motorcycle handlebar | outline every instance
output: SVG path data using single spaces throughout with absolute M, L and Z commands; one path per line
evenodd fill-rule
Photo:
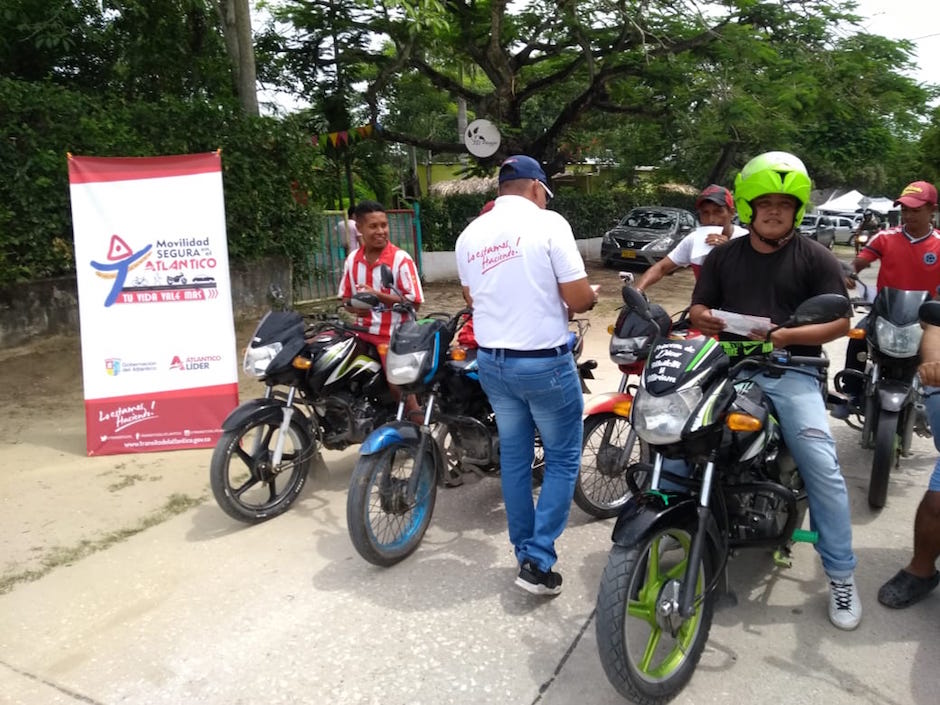
M 790 356 L 789 364 L 815 367 L 821 369 L 828 369 L 830 362 L 828 358 L 825 358 L 813 356 Z
M 746 367 L 760 367 L 783 370 L 790 370 L 801 372 L 797 367 L 810 367 L 821 370 L 827 370 L 831 361 L 826 357 L 790 355 L 786 350 L 776 350 L 768 354 L 746 358 L 735 364 L 732 369 L 732 374 Z M 812 374 L 807 372 L 803 373 Z

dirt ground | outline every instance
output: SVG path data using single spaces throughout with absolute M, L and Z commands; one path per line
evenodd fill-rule
M 0 595 L 21 582 L 41 577 L 58 566 L 71 563 L 200 503 L 213 502 L 208 484 L 209 449 L 95 457 L 86 457 L 79 337 L 58 336 L 0 352 L 0 384 L 5 391 L 0 401 L 0 510 L 0 532 L 6 539 L 0 566 Z M 599 303 L 590 316 L 592 327 L 586 339 L 586 355 L 607 364 L 608 325 L 614 321 L 620 303 L 620 283 L 616 271 L 589 264 L 590 283 L 601 285 Z M 681 310 L 689 300 L 693 278 L 686 269 L 657 284 L 651 297 L 671 312 Z M 463 304 L 457 283 L 436 283 L 425 286 L 426 302 L 423 311 L 455 311 Z M 259 395 L 263 387 L 254 379 L 240 378 L 240 395 L 243 400 Z M 236 340 L 243 347 L 257 322 L 253 319 L 238 322 Z

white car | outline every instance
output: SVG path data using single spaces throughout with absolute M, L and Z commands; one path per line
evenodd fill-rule
M 851 245 L 853 241 L 853 236 L 857 225 L 858 219 L 848 216 L 837 215 L 832 217 L 835 222 L 835 228 L 834 243 L 840 245 Z

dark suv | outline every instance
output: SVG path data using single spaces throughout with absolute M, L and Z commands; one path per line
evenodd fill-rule
M 693 213 L 684 209 L 670 207 L 649 206 L 634 208 L 617 224 L 603 236 L 601 247 L 601 257 L 605 266 L 612 266 L 629 263 L 649 266 L 666 256 L 684 236 L 696 227 L 697 222 Z
M 837 222 L 835 217 L 819 214 L 809 213 L 804 215 L 799 227 L 799 233 L 810 238 L 815 240 L 830 249 L 832 249 L 835 239 Z

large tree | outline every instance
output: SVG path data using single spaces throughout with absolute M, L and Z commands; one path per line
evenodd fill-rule
M 885 41 L 867 67 L 862 60 L 871 46 L 842 39 L 855 4 L 844 0 L 734 0 L 705 4 L 692 0 L 564 1 L 450 0 L 320 1 L 282 0 L 275 16 L 296 31 L 266 36 L 265 47 L 286 82 L 311 95 L 335 92 L 339 71 L 347 76 L 340 100 L 350 109 L 363 102 L 372 120 L 387 120 L 389 108 L 404 107 L 399 90 L 404 81 L 417 86 L 417 76 L 456 103 L 464 100 L 471 117 L 489 118 L 499 125 L 504 139 L 499 152 L 481 165 L 486 168 L 510 152 L 527 152 L 541 159 L 557 172 L 574 154 L 612 157 L 614 161 L 663 163 L 688 167 L 683 146 L 706 147 L 708 163 L 695 167 L 696 174 L 717 180 L 753 149 L 775 146 L 809 149 L 825 143 L 809 129 L 817 117 L 850 133 L 857 120 L 846 124 L 827 96 L 851 97 L 852 87 L 865 86 L 871 90 L 848 111 L 864 123 L 882 123 L 886 133 L 907 128 L 898 117 L 899 104 L 916 119 L 927 97 L 895 72 L 906 64 L 909 46 Z M 388 122 L 385 138 L 440 153 L 463 153 L 461 141 L 427 132 L 424 120 L 411 120 L 412 129 L 403 128 L 409 117 L 405 112 Z M 859 151 L 853 131 L 844 154 Z M 839 86 L 850 70 L 858 71 L 847 86 Z M 890 83 L 892 93 L 885 102 L 883 88 Z M 872 127 L 860 140 L 873 141 Z M 696 144 L 692 136 L 701 133 L 707 138 Z M 611 156 L 611 146 L 625 151 Z

